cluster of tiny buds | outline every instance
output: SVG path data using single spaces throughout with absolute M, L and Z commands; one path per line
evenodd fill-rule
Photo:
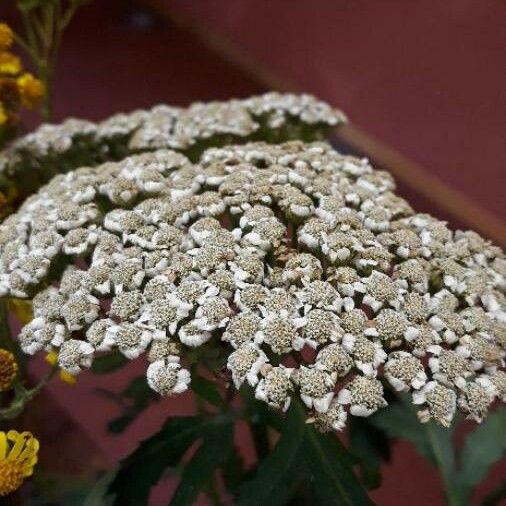
M 307 407 L 308 418 L 322 430 L 341 430 L 349 416 L 369 416 L 386 405 L 384 387 L 411 394 L 422 422 L 432 419 L 448 427 L 457 409 L 479 423 L 496 400 L 506 400 L 505 350 L 506 346 L 506 260 L 501 250 L 472 232 L 452 232 L 444 223 L 424 214 L 415 214 L 408 204 L 394 193 L 395 185 L 389 173 L 374 170 L 367 161 L 339 154 L 326 143 L 293 142 L 277 145 L 258 143 L 207 149 L 195 165 L 176 151 L 162 150 L 141 154 L 94 168 L 82 168 L 54 178 L 0 226 L 0 290 L 3 296 L 33 298 L 34 319 L 23 328 L 18 338 L 24 352 L 32 354 L 40 350 L 58 352 L 60 366 L 73 375 L 90 366 L 94 357 L 114 349 L 131 359 L 148 354 L 147 382 L 163 396 L 187 391 L 192 378 L 185 367 L 186 353 L 194 347 L 215 346 L 225 351 L 230 380 L 237 388 L 249 383 L 257 398 L 283 411 L 297 395 Z M 264 101 L 252 98 L 249 107 L 268 107 Z M 303 114 L 294 104 L 293 114 Z M 316 121 L 313 110 L 305 112 Z
M 0 154 L 0 173 L 11 176 L 22 170 L 33 171 L 50 165 L 52 170 L 60 155 L 70 152 L 70 157 L 88 152 L 94 157 L 110 159 L 118 154 L 108 152 L 117 150 L 117 143 L 124 144 L 123 149 L 128 153 L 163 148 L 186 150 L 197 143 L 218 136 L 238 140 L 252 136 L 262 127 L 273 132 L 296 124 L 310 126 L 333 126 L 347 121 L 343 113 L 307 94 L 299 95 L 271 92 L 263 95 L 223 102 L 196 103 L 186 108 L 158 105 L 149 110 L 137 110 L 130 113 L 120 113 L 99 123 L 71 118 L 60 124 L 45 124 L 35 131 L 17 140 Z M 26 161 L 31 159 L 31 165 L 27 168 Z

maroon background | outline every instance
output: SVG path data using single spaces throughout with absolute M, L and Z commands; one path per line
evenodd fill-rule
M 195 0 L 146 2 L 166 8 L 184 23 L 155 19 L 136 9 L 135 2 L 116 0 L 97 0 L 83 9 L 72 24 L 63 46 L 56 87 L 56 119 L 71 115 L 97 120 L 118 111 L 150 106 L 158 102 L 183 105 L 195 100 L 223 99 L 261 92 L 276 80 L 289 82 L 342 107 L 354 122 L 419 162 L 501 219 L 505 216 L 504 192 L 506 81 L 504 64 L 506 4 L 500 0 L 449 0 L 417 2 L 413 0 L 286 1 L 246 0 L 199 2 Z M 41 435 L 43 458 L 53 468 L 68 472 L 88 471 L 114 464 L 161 424 L 168 415 L 192 413 L 193 405 L 190 394 L 162 401 L 148 410 L 121 436 L 107 435 L 105 423 L 119 412 L 116 405 L 95 394 L 97 386 L 120 390 L 133 375 L 142 373 L 146 365 L 137 360 L 125 371 L 105 376 L 81 375 L 73 388 L 55 380 L 28 415 L 25 423 Z M 385 466 L 383 486 L 371 495 L 378 505 L 444 505 L 438 474 L 405 443 L 398 442 L 391 463 Z M 506 469 L 498 465 L 474 501 L 498 484 Z M 170 482 L 157 488 L 151 504 L 166 505 L 168 491 L 174 484 Z M 231 55 L 259 70 L 251 73 L 230 62 Z M 211 35 L 218 35 L 224 54 L 209 48 L 209 43 L 220 46 Z M 249 444 L 246 432 L 242 428 L 238 440 L 248 450 Z M 39 374 L 45 366 L 39 361 L 33 363 L 34 374 Z M 200 27 L 196 33 L 181 27 L 187 23 Z M 9 20 L 14 19 L 12 11 L 4 13 Z

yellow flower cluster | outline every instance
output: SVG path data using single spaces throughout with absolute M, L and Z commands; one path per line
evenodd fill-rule
M 0 348 L 0 392 L 10 390 L 16 377 L 18 373 L 18 365 L 14 356 L 10 351 Z
M 5 127 L 11 127 L 15 126 L 18 120 L 16 112 L 20 107 L 33 108 L 39 103 L 45 92 L 43 83 L 31 74 L 23 71 L 21 60 L 10 51 L 13 41 L 14 36 L 12 31 L 8 25 L 4 23 L 0 23 L 0 128 Z
M 13 430 L 6 432 L 0 431 L 0 497 L 8 495 L 18 489 L 22 484 L 25 479 L 33 474 L 33 469 L 38 460 L 39 442 L 30 432 L 24 432 L 20 433 Z

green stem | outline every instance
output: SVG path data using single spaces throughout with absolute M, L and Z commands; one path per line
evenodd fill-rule
M 31 47 L 28 42 L 23 39 L 22 37 L 15 33 L 13 33 L 13 37 L 16 44 L 20 46 L 30 57 L 34 62 L 36 61 L 38 57 Z
M 67 9 L 61 17 L 59 16 L 58 26 L 57 28 L 59 32 L 63 32 L 66 28 L 72 19 L 76 11 L 79 6 L 79 2 L 74 0 L 71 3 Z
M 54 69 L 52 61 L 44 61 L 38 65 L 39 76 L 45 87 L 45 93 L 43 97 L 41 108 L 41 116 L 45 122 L 51 122 L 53 115 L 53 105 L 52 101 L 53 97 L 53 87 Z
M 210 501 L 213 506 L 220 506 L 221 504 L 220 494 L 219 493 L 215 474 L 209 477 L 209 482 L 206 490 L 206 494 Z M 205 415 L 209 413 L 206 407 L 206 403 L 205 399 L 201 398 L 197 393 L 193 392 L 193 396 L 194 395 L 197 413 L 200 415 Z M 197 367 L 195 364 L 191 367 L 192 375 L 198 375 Z M 227 404 L 227 408 L 229 407 Z
M 58 369 L 58 367 L 53 367 L 42 379 L 36 386 L 31 389 L 26 389 L 18 379 L 14 386 L 15 397 L 10 406 L 0 410 L 0 420 L 5 419 L 12 419 L 17 417 L 23 410 L 26 404 L 33 399 L 52 378 Z
M 38 45 L 36 36 L 33 25 L 30 18 L 26 12 L 22 10 L 22 18 L 25 31 L 27 39 L 27 42 L 33 53 L 37 55 L 34 59 L 35 62 L 39 58 Z
M 428 435 L 428 439 L 431 447 L 435 462 L 441 474 L 447 499 L 447 504 L 450 506 L 463 506 L 454 485 L 454 480 L 452 474 L 449 474 L 444 463 L 444 459 L 441 448 L 433 429 L 433 424 L 424 424 Z
M 268 431 L 267 427 L 260 423 L 253 421 L 249 421 L 248 423 L 251 434 L 253 441 L 258 462 L 262 461 L 268 455 L 270 451 L 270 444 Z
M 219 506 L 222 504 L 218 489 L 214 475 L 213 475 L 210 481 L 207 492 L 207 495 L 210 501 L 213 506 Z
M 258 402 L 250 390 L 246 387 L 240 390 L 245 409 L 244 415 L 250 431 L 258 462 L 260 462 L 270 453 L 270 442 L 268 428 L 262 421 L 257 411 L 258 407 Z

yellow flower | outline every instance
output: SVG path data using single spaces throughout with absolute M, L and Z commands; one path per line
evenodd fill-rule
M 77 381 L 75 376 L 63 370 L 62 369 L 59 373 L 60 380 L 68 384 L 69 385 L 74 385 Z
M 17 75 L 21 71 L 22 67 L 20 59 L 12 53 L 5 51 L 0 52 L 0 74 L 9 75 Z
M 35 106 L 39 103 L 45 92 L 45 88 L 42 82 L 29 73 L 24 73 L 16 80 L 20 94 L 22 103 L 26 107 L 31 108 Z
M 0 103 L 0 127 L 8 121 L 8 116 L 6 111 L 1 102 Z
M 32 306 L 31 301 L 24 299 L 10 298 L 8 301 L 9 308 L 16 316 L 19 321 L 24 325 L 28 323 L 33 319 Z
M 60 380 L 70 385 L 74 385 L 77 381 L 75 376 L 61 369 L 59 373 Z M 57 365 L 58 361 L 58 354 L 53 351 L 46 354 L 45 360 L 53 367 Z
M 15 379 L 18 373 L 18 365 L 16 361 L 15 357 L 10 351 L 0 348 L 0 392 L 10 390 Z
M 13 33 L 10 27 L 5 23 L 0 23 L 0 50 L 4 50 L 9 48 L 12 44 L 13 40 Z
M 54 367 L 58 362 L 58 355 L 56 352 L 52 351 L 48 353 L 47 352 L 45 359 L 47 363 Z
M 37 462 L 38 458 L 39 442 L 30 432 L 19 432 L 12 430 L 7 432 L 0 431 L 0 496 L 8 495 L 19 488 L 25 479 L 33 474 L 33 469 Z

